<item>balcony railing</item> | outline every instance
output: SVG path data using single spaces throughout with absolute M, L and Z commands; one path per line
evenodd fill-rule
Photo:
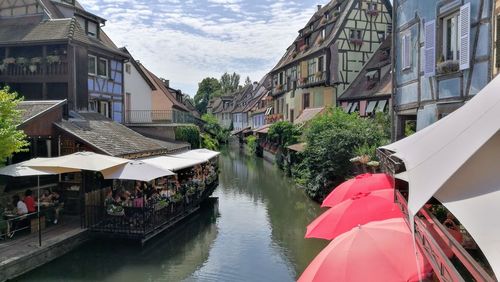
M 61 61 L 56 63 L 26 64 L 15 64 L 17 63 L 9 64 L 4 64 L 0 65 L 0 76 L 21 77 L 32 77 L 55 76 L 68 75 L 68 65 L 67 61 Z
M 447 230 L 434 216 L 425 207 L 414 217 L 415 235 L 415 240 L 420 249 L 431 264 L 440 281 L 466 281 L 461 273 L 465 272 L 476 281 L 495 281 L 479 264 Z M 407 202 L 404 196 L 396 189 L 396 200 L 407 220 L 407 223 L 411 226 L 409 220 Z M 465 269 L 459 272 L 457 266 L 448 258 L 453 256 L 456 258 Z
M 190 113 L 173 110 L 133 110 L 125 112 L 125 120 L 127 124 L 165 124 L 180 123 L 182 124 L 187 123 L 191 123 L 199 125 L 201 121 Z
M 318 85 L 324 83 L 326 80 L 326 72 L 322 71 L 324 72 L 319 72 L 313 75 L 306 78 L 299 79 L 297 82 L 297 87 L 301 87 L 302 88 L 306 87 L 310 87 Z

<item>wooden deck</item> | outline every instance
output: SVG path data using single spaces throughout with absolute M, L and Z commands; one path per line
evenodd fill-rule
M 12 239 L 0 241 L 0 281 L 5 281 L 17 277 L 46 263 L 74 249 L 89 238 L 86 230 L 81 228 L 79 219 L 75 219 L 65 218 L 65 221 L 56 226 L 52 226 L 42 231 L 42 246 L 40 247 L 38 243 L 38 233 L 23 235 L 19 235 Z

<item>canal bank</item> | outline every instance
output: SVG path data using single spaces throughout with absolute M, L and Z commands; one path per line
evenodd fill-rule
M 305 226 L 321 212 L 319 206 L 313 202 L 274 166 L 259 158 L 247 157 L 236 148 L 222 152 L 220 159 L 220 185 L 213 195 L 219 199 L 217 205 L 205 207 L 178 226 L 159 238 L 150 242 L 143 248 L 116 241 L 92 241 L 56 260 L 21 277 L 16 281 L 52 281 L 56 280 L 73 281 L 260 281 L 293 281 L 325 245 L 326 241 L 304 240 Z

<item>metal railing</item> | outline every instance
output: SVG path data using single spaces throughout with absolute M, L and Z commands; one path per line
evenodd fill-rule
M 462 276 L 446 254 L 442 246 L 447 246 L 452 253 L 465 268 L 468 273 L 477 281 L 495 281 L 479 264 L 446 229 L 426 208 L 422 208 L 418 214 L 414 217 L 415 235 L 415 239 L 417 244 L 423 252 L 425 256 L 431 264 L 440 281 L 465 281 Z M 409 220 L 407 202 L 405 198 L 399 190 L 395 190 L 396 201 L 400 207 L 408 224 L 411 226 Z M 442 242 L 441 246 L 438 242 Z
M 163 124 L 180 123 L 182 124 L 187 123 L 198 124 L 202 121 L 189 113 L 173 110 L 130 110 L 125 112 L 125 120 L 127 124 Z
M 125 238 L 132 239 L 143 239 L 156 231 L 165 227 L 176 221 L 181 217 L 197 207 L 210 196 L 218 185 L 218 178 L 212 178 L 210 184 L 204 185 L 204 189 L 197 189 L 195 192 L 187 193 L 180 199 L 168 201 L 160 201 L 153 204 L 147 204 L 143 207 L 124 207 L 118 211 L 110 211 L 109 207 L 102 205 L 87 205 L 85 208 L 86 226 L 91 232 L 111 234 Z

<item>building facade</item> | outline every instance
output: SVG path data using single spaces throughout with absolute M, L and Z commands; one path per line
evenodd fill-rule
M 394 77 L 394 124 L 393 135 L 394 139 L 400 139 L 413 132 L 424 128 L 457 109 L 481 90 L 498 72 L 499 63 L 498 58 L 498 1 L 485 0 L 469 1 L 399 1 L 394 1 L 395 10 L 394 55 L 393 69 Z
M 101 29 L 106 20 L 85 11 L 76 1 L 24 0 L 2 1 L 0 5 L 0 83 L 7 85 L 24 96 L 25 100 L 67 100 L 68 110 L 97 112 L 118 122 L 123 122 L 123 61 L 128 57 L 119 50 Z
M 292 121 L 301 115 L 302 111 L 307 108 L 318 108 L 326 106 L 337 106 L 337 100 L 356 78 L 364 66 L 390 33 L 392 28 L 392 21 L 391 16 L 392 8 L 389 1 L 342 0 L 344 1 L 332 1 L 323 7 L 319 5 L 317 11 L 304 28 L 299 31 L 299 36 L 288 49 L 278 64 L 270 73 L 273 83 L 272 95 L 274 100 L 273 110 L 274 114 L 272 120 L 281 119 Z

